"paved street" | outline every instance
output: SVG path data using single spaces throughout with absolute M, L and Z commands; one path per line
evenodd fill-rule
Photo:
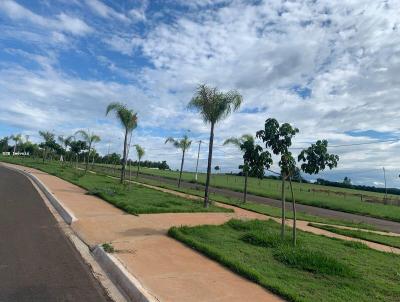
M 7 302 L 46 302 L 73 301 L 96 302 L 109 301 L 103 290 L 89 270 L 74 247 L 59 228 L 55 219 L 29 180 L 24 176 L 18 173 L 0 166 L 0 302 Z

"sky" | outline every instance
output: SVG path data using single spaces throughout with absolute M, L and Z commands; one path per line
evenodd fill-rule
M 242 160 L 241 152 L 232 146 L 221 146 L 226 138 L 255 133 L 262 128 L 266 119 L 272 117 L 283 123 L 288 122 L 300 129 L 292 148 L 294 154 L 318 139 L 328 139 L 331 152 L 341 156 L 338 168 L 310 178 L 320 177 L 341 181 L 346 175 L 356 184 L 383 186 L 383 166 L 387 170 L 388 186 L 400 187 L 400 142 L 396 141 L 400 136 L 400 0 L 304 0 L 292 1 L 190 0 L 141 1 L 61 0 L 0 0 L 0 137 L 17 133 L 28 135 L 32 141 L 39 142 L 38 130 L 50 130 L 59 135 L 70 135 L 81 129 L 96 133 L 103 139 L 95 148 L 102 154 L 122 151 L 123 131 L 114 117 L 105 115 L 106 106 L 111 102 L 121 102 L 138 112 L 139 121 L 131 142 L 144 146 L 146 153 L 144 159 L 168 162 L 172 168 L 179 168 L 180 152 L 164 142 L 167 136 L 178 138 L 187 134 L 194 140 L 185 163 L 185 170 L 195 170 L 198 141 L 203 140 L 200 156 L 200 170 L 206 170 L 209 125 L 204 124 L 198 113 L 188 110 L 187 105 L 199 84 L 206 84 L 224 91 L 235 89 L 244 97 L 241 109 L 217 125 L 213 166 L 219 165 L 222 172 L 236 171 Z

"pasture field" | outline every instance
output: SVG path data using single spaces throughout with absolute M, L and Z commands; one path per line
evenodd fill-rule
M 296 202 L 303 204 L 351 213 L 385 219 L 400 222 L 400 206 L 390 204 L 390 199 L 394 202 L 400 200 L 400 196 L 392 195 L 388 195 L 389 200 L 388 204 L 367 202 L 366 200 L 372 199 L 383 200 L 384 194 L 366 191 L 324 186 L 315 184 L 303 183 L 293 183 Z M 281 189 L 281 181 L 272 179 L 263 179 L 249 178 L 248 183 L 248 193 L 269 198 L 280 199 Z M 218 174 L 213 174 L 211 180 L 211 186 L 221 188 L 227 189 L 238 192 L 243 192 L 244 182 L 244 177 L 232 175 Z M 179 173 L 175 171 L 141 168 L 141 173 L 151 175 L 160 176 L 172 179 L 178 179 Z M 183 172 L 182 179 L 194 183 L 195 174 L 191 172 Z M 204 184 L 206 175 L 203 173 L 199 173 L 198 178 L 198 183 Z M 113 165 L 98 165 L 99 166 L 108 167 L 118 176 L 118 166 L 115 170 Z M 287 201 L 291 200 L 289 188 L 287 184 Z M 132 175 L 135 175 L 136 168 L 132 166 Z
M 273 221 L 266 221 L 252 220 L 248 221 L 232 220 L 223 225 L 217 226 L 175 227 L 170 229 L 169 234 L 174 238 L 220 263 L 235 272 L 282 296 L 289 301 L 324 301 L 328 302 L 351 301 L 400 301 L 400 256 L 373 250 L 358 242 L 351 242 L 328 238 L 301 231 L 298 232 L 298 245 L 295 249 L 290 244 L 290 235 L 285 241 L 280 241 L 280 225 Z M 286 233 L 290 234 L 289 227 Z

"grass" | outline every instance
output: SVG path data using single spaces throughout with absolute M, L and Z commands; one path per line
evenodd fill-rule
M 322 225 L 313 223 L 309 223 L 309 225 L 318 228 L 332 232 L 338 234 L 346 236 L 365 240 L 386 245 L 391 247 L 400 248 L 400 237 L 396 236 L 393 236 L 378 234 L 371 232 L 359 230 L 352 230 L 339 228 L 327 225 Z
M 281 209 L 276 207 L 271 206 L 264 204 L 260 204 L 249 201 L 245 203 L 238 199 L 217 194 L 211 192 L 211 200 L 230 205 L 232 205 L 247 210 L 257 213 L 274 217 L 281 217 Z M 365 223 L 346 220 L 324 218 L 308 214 L 301 212 L 297 212 L 297 219 L 313 222 L 338 225 L 367 229 L 372 230 L 378 230 L 375 226 Z M 203 190 L 183 188 L 178 188 L 177 185 L 170 184 L 144 178 L 135 179 L 134 180 L 147 184 L 165 188 L 196 196 L 203 197 L 205 192 Z M 290 219 L 293 218 L 293 212 L 288 208 L 286 212 L 286 217 Z
M 400 222 L 400 206 L 390 205 L 361 201 L 361 195 L 363 200 L 370 199 L 378 199 L 383 200 L 384 194 L 359 190 L 331 187 L 313 184 L 301 183 L 293 183 L 296 199 L 298 203 L 324 208 L 368 216 Z M 248 193 L 252 194 L 276 199 L 280 199 L 281 189 L 281 183 L 279 180 L 267 179 L 260 180 L 255 178 L 249 178 L 248 183 Z M 211 185 L 214 187 L 228 189 L 239 192 L 243 192 L 244 182 L 244 177 L 232 175 L 214 174 L 211 180 Z M 141 168 L 141 173 L 174 179 L 178 178 L 179 173 L 175 171 Z M 188 172 L 184 172 L 181 179 L 194 183 L 194 173 Z M 198 178 L 198 184 L 205 184 L 205 173 L 199 173 Z M 400 196 L 392 195 L 388 195 L 390 199 L 400 200 Z M 288 201 L 290 197 L 288 186 L 287 191 Z M 108 165 L 100 165 L 98 167 L 103 167 Z M 107 167 L 112 167 L 112 164 Z
M 220 226 L 175 227 L 170 229 L 169 235 L 213 259 L 235 272 L 255 282 L 290 301 L 323 301 L 328 302 L 335 301 L 400 301 L 400 256 L 373 250 L 360 243 L 343 241 L 300 231 L 298 233 L 298 247 L 294 248 L 289 245 L 290 238 L 283 242 L 279 239 L 280 233 L 280 225 L 273 221 L 266 221 L 252 220 L 248 221 L 232 220 Z
M 6 162 L 20 164 L 41 170 L 77 185 L 87 190 L 89 194 L 96 195 L 128 213 L 136 215 L 150 213 L 166 213 L 201 212 L 233 212 L 231 210 L 215 206 L 204 208 L 202 202 L 190 200 L 138 185 L 121 185 L 118 180 L 102 175 L 90 173 L 84 174 L 83 172 L 66 165 L 62 166 L 59 162 L 48 162 L 44 163 L 40 160 L 28 159 L 20 160 L 11 158 L 7 158 Z

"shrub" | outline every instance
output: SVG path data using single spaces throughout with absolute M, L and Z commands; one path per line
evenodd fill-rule
M 114 253 L 115 251 L 115 250 L 111 243 L 105 243 L 103 244 L 102 245 L 102 246 L 105 252 L 110 253 Z

